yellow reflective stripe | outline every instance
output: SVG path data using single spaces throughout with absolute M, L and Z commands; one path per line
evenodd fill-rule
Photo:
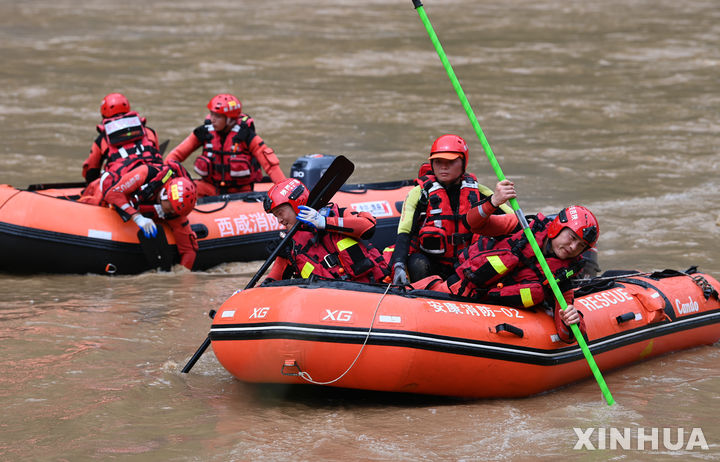
M 530 307 L 534 305 L 533 298 L 532 300 L 531 290 L 528 288 L 521 288 L 520 291 L 521 300 L 523 304 L 524 307 Z
M 358 243 L 358 241 L 354 239 L 348 237 L 341 240 L 337 243 L 337 247 L 339 251 L 342 251 Z
M 383 253 L 388 252 L 394 252 L 394 246 L 390 246 L 388 247 L 387 247 L 383 249 Z
M 306 262 L 301 271 L 301 277 L 304 278 L 308 278 L 312 273 L 314 269 L 314 265 L 308 262 Z
M 503 274 L 507 272 L 507 268 L 502 261 L 498 256 L 488 256 L 487 259 L 488 261 L 492 266 L 498 274 Z
M 414 218 L 417 206 L 422 194 L 423 190 L 421 186 L 415 186 L 408 194 L 403 204 L 401 216 L 398 225 L 397 234 L 405 233 L 409 234 L 412 230 L 414 222 Z

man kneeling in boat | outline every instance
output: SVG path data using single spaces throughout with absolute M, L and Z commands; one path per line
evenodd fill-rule
M 129 100 L 121 93 L 110 93 L 102 100 L 100 110 L 102 121 L 97 127 L 98 135 L 91 148 L 91 152 L 82 167 L 82 174 L 86 181 L 87 185 L 78 201 L 94 205 L 100 205 L 104 195 L 111 186 L 116 183 L 123 174 L 144 163 L 163 163 L 162 155 L 159 150 L 157 136 L 154 130 L 146 125 L 146 119 L 131 110 Z
M 133 220 L 143 232 L 146 238 L 156 238 L 158 228 L 152 218 L 158 218 L 166 222 L 172 230 L 180 257 L 180 263 L 188 269 L 192 269 L 198 250 L 197 238 L 190 226 L 187 216 L 194 208 L 197 198 L 196 187 L 186 170 L 179 163 L 171 162 L 167 164 L 148 164 L 142 165 L 125 174 L 106 194 L 104 200 L 116 210 L 124 221 Z
M 497 208 L 516 195 L 514 184 L 507 179 L 497 183 L 495 192 L 486 202 L 470 210 L 466 216 L 472 232 L 480 235 L 479 239 L 461 253 L 453 275 L 444 282 L 428 278 L 413 285 L 417 288 L 436 290 L 472 298 L 492 304 L 529 308 L 554 299 L 542 269 L 515 215 L 493 215 Z M 567 342 L 573 341 L 568 325 L 579 323 L 580 331 L 585 332 L 581 315 L 572 304 L 574 297 L 570 279 L 578 274 L 583 264 L 581 253 L 595 245 L 599 236 L 599 226 L 596 218 L 586 207 L 572 206 L 564 209 L 552 220 L 540 214 L 529 220 L 530 227 L 562 292 L 568 307 L 563 311 L 557 301 L 552 312 L 560 338 Z
M 329 279 L 351 280 L 361 282 L 380 282 L 389 277 L 390 272 L 381 254 L 371 244 L 361 241 L 371 237 L 375 230 L 376 218 L 368 212 L 357 212 L 331 203 L 319 211 L 306 206 L 309 194 L 304 184 L 296 179 L 287 179 L 271 187 L 264 203 L 265 211 L 274 215 L 282 225 L 289 229 L 293 227 L 297 221 L 301 222 L 299 229 L 292 237 L 292 243 L 278 258 L 272 268 L 266 281 L 295 278 L 299 277 L 308 278 L 312 276 Z

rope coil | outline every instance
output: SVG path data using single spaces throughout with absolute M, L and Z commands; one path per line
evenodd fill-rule
M 309 373 L 305 371 L 299 371 L 298 376 L 310 383 L 317 385 L 328 385 L 336 382 L 343 378 L 354 366 L 362 353 L 370 337 L 379 308 L 382 302 L 392 285 L 393 284 L 389 283 L 377 304 L 368 330 L 364 341 L 359 351 L 354 359 L 347 369 L 339 376 L 332 380 L 324 382 L 320 382 L 313 380 Z

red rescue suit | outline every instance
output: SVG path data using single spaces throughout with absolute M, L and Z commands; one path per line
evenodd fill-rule
M 179 145 L 168 154 L 166 161 L 183 162 L 193 151 L 202 146 L 203 151 L 194 164 L 194 170 L 201 176 L 201 180 L 196 182 L 199 196 L 213 195 L 246 191 L 252 190 L 252 185 L 262 179 L 262 168 L 266 171 L 275 184 L 286 179 L 280 168 L 278 159 L 273 150 L 256 134 L 253 119 L 242 113 L 227 134 L 221 134 L 215 131 L 209 119 L 203 125 L 198 127 Z
M 483 237 L 474 243 L 459 256 L 456 272 L 457 284 L 454 277 L 448 280 L 448 285 L 456 295 L 483 299 L 495 304 L 524 307 L 528 308 L 536 305 L 545 300 L 547 287 L 542 269 L 522 229 L 511 236 L 498 241 L 490 237 Z M 549 254 L 545 259 L 561 287 L 568 288 L 567 280 L 579 269 L 576 260 L 563 260 Z M 551 220 L 539 215 L 530 222 L 531 229 L 540 248 L 545 247 L 548 242 L 546 226 Z
M 82 196 L 78 201 L 94 205 L 100 205 L 104 194 L 113 185 L 118 182 L 122 174 L 133 169 L 142 163 L 149 163 L 162 164 L 162 156 L 158 149 L 158 142 L 156 133 L 150 128 L 145 126 L 146 120 L 138 116 L 137 112 L 129 112 L 115 117 L 103 120 L 103 124 L 96 126 L 99 134 L 92 146 L 90 154 L 83 164 L 82 173 L 88 185 L 82 192 Z M 104 164 L 104 174 L 101 170 Z
M 158 150 L 158 142 L 156 133 L 150 128 L 146 126 L 146 119 L 138 116 L 137 112 L 132 111 L 106 120 L 96 127 L 99 134 L 92 146 L 90 154 L 83 164 L 82 174 L 88 183 L 98 178 L 103 164 L 105 172 L 117 172 L 118 176 L 136 166 L 138 160 L 153 163 L 162 163 L 162 156 Z
M 495 304 L 528 308 L 554 298 L 543 272 L 523 231 L 518 229 L 518 221 L 516 215 L 491 215 L 497 209 L 491 205 L 491 201 L 486 201 L 482 206 L 472 209 L 468 214 L 468 222 L 474 232 L 487 236 L 510 236 L 496 240 L 490 237 L 482 237 L 461 254 L 456 269 L 456 273 L 445 282 L 447 289 L 453 294 L 472 297 Z M 542 249 L 549 267 L 559 285 L 566 303 L 573 304 L 574 294 L 569 279 L 578 274 L 584 263 L 581 256 L 571 259 L 559 259 L 550 252 L 550 240 L 547 236 L 546 226 L 551 220 L 539 214 L 529 224 L 539 246 Z M 556 302 L 552 312 L 559 337 L 564 341 L 571 342 L 570 330 L 562 321 L 558 312 L 560 305 Z M 582 333 L 586 332 L 582 317 L 578 326 Z
M 197 238 L 190 226 L 187 216 L 167 215 L 163 214 L 158 198 L 163 187 L 170 179 L 180 176 L 190 178 L 186 170 L 179 164 L 174 161 L 167 165 L 154 165 L 143 164 L 122 176 L 119 182 L 106 192 L 105 201 L 114 207 L 124 221 L 128 221 L 134 213 L 140 213 L 147 217 L 160 219 L 167 223 L 173 232 L 180 257 L 180 263 L 188 269 L 192 269 L 198 250 Z
M 294 277 L 308 278 L 312 275 L 323 278 L 375 283 L 383 281 L 390 273 L 385 259 L 372 245 L 361 240 L 370 237 L 374 231 L 375 218 L 367 212 L 356 212 L 345 209 L 340 209 L 333 203 L 321 212 L 326 216 L 326 229 L 318 230 L 302 225 L 292 238 L 292 247 L 279 258 L 268 276 L 268 280 L 286 279 Z
M 426 254 L 443 265 L 452 266 L 456 260 L 460 252 L 469 245 L 473 237 L 465 216 L 468 211 L 478 203 L 481 197 L 476 177 L 468 173 L 464 173 L 461 181 L 458 209 L 453 209 L 446 188 L 438 182 L 434 175 L 428 174 L 417 180 L 423 191 L 416 210 L 416 215 L 418 222 L 418 232 L 411 237 L 409 254 L 421 252 Z

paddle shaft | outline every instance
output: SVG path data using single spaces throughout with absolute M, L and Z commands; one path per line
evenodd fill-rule
M 424 25 L 439 57 L 458 96 L 476 134 L 499 181 L 505 180 L 505 176 L 491 148 L 460 84 L 437 37 L 420 0 L 411 0 Z M 563 310 L 567 309 L 567 304 L 547 263 L 516 199 L 512 198 L 509 202 L 517 217 L 541 267 L 560 306 Z M 599 385 L 608 405 L 612 405 L 614 400 L 595 361 L 577 325 L 573 323 L 570 327 L 584 355 L 595 378 Z
M 332 196 L 352 173 L 352 168 L 349 173 L 338 187 L 333 190 L 337 181 L 318 182 L 309 195 L 308 202 L 308 206 L 315 209 L 325 206 Z M 246 286 L 244 290 L 254 287 L 257 282 L 263 275 L 267 269 L 271 266 L 278 254 L 297 231 L 300 225 L 299 220 L 295 223 L 280 242 Z M 325 173 L 334 173 L 329 171 L 340 158 L 340 163 L 346 166 L 349 161 L 343 156 L 339 156 L 328 169 Z M 339 171 L 335 172 L 336 178 Z
M 316 209 L 325 206 L 350 176 L 354 169 L 354 165 L 345 156 L 337 156 L 310 192 L 308 198 L 308 206 Z M 296 222 L 287 233 L 246 286 L 243 290 L 252 288 L 274 261 L 278 254 L 289 241 L 299 228 L 301 222 Z M 188 373 L 199 359 L 211 343 L 209 334 L 202 344 L 183 368 L 181 373 Z

